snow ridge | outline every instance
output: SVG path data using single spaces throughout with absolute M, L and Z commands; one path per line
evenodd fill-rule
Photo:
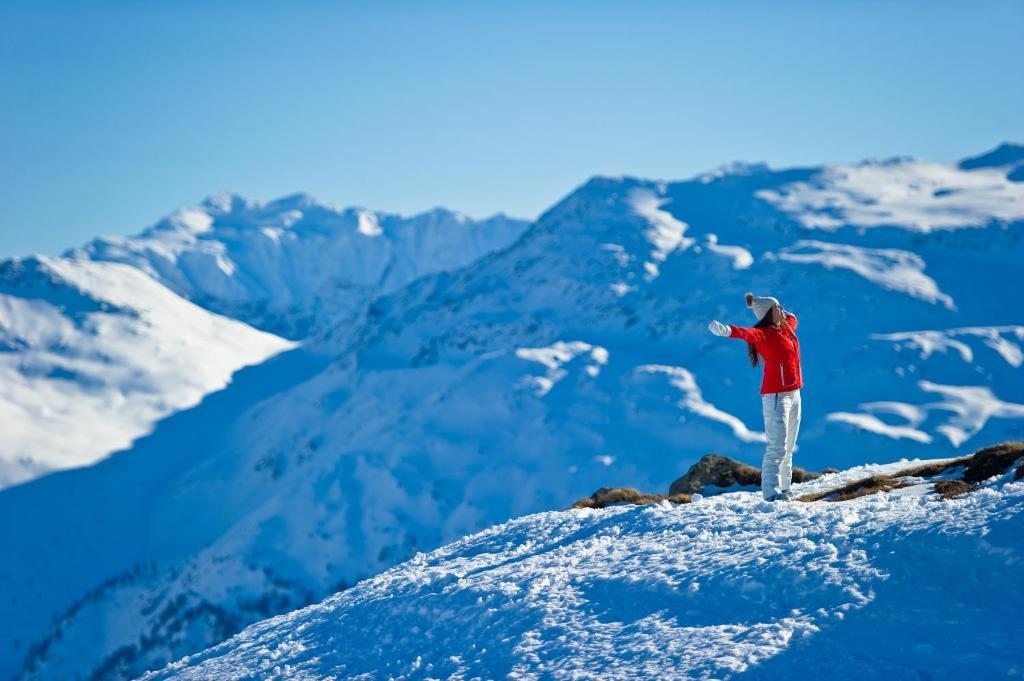
M 180 409 L 194 406 L 206 393 L 226 387 L 236 369 L 256 363 L 295 345 L 291 342 L 203 309 L 181 298 L 135 268 L 123 264 L 37 257 L 0 262 L 0 349 L 0 410 L 4 433 L 0 449 L 0 489 L 50 471 L 90 464 L 111 452 L 128 447 L 134 439 L 148 432 L 156 421 Z
M 506 247 L 521 235 L 528 223 L 499 214 L 480 221 L 441 208 L 408 217 L 356 208 L 340 209 L 302 193 L 263 203 L 228 194 L 211 197 L 198 206 L 179 210 L 135 237 L 103 237 L 66 254 L 70 258 L 127 263 L 137 267 L 181 295 L 214 311 L 292 339 L 303 339 L 330 325 L 357 316 L 374 297 L 398 289 L 425 274 L 461 267 L 489 252 Z
M 768 503 L 752 492 L 727 493 L 678 507 L 672 504 L 542 513 L 513 520 L 409 561 L 309 608 L 253 625 L 229 641 L 150 674 L 145 679 L 238 679 L 270 674 L 296 679 L 345 678 L 578 678 L 596 675 L 606 679 L 772 677 L 814 672 L 840 679 L 907 677 L 931 669 L 934 678 L 997 677 L 1021 669 L 1015 641 L 1022 632 L 1018 611 L 1024 600 L 1018 588 L 1024 547 L 1024 482 L 1010 482 L 1009 473 L 956 502 L 899 490 L 839 503 Z M 835 487 L 864 475 L 883 473 L 906 464 L 862 467 L 796 486 L 800 494 Z M 950 635 L 971 654 L 946 658 L 935 668 L 934 651 Z M 923 557 L 935 569 L 920 570 Z

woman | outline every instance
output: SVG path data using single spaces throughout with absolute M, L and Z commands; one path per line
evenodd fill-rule
M 776 298 L 755 296 L 746 292 L 745 301 L 759 321 L 751 328 L 726 325 L 715 320 L 708 327 L 715 335 L 741 339 L 748 343 L 748 353 L 752 366 L 757 367 L 760 355 L 765 365 L 761 389 L 767 444 L 762 465 L 762 494 L 767 501 L 791 500 L 793 496 L 789 490 L 792 474 L 792 457 L 801 418 L 800 390 L 802 383 L 798 340 L 794 332 L 797 326 L 797 318 L 783 309 Z

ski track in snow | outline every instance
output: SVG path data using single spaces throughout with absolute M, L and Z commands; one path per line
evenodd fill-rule
M 925 602 L 960 614 L 958 643 L 967 646 L 959 659 L 982 677 L 1012 670 L 1020 662 L 1012 621 L 990 621 L 1006 614 L 968 606 L 1000 583 L 1013 590 L 1007 610 L 1018 600 L 1024 532 L 1000 530 L 1004 547 L 980 539 L 995 527 L 1008 527 L 1024 506 L 1024 482 L 1011 483 L 1009 473 L 965 497 L 945 503 L 915 487 L 844 502 L 770 504 L 751 492 L 728 493 L 678 507 L 669 504 L 543 513 L 519 518 L 415 558 L 311 607 L 253 625 L 229 641 L 143 677 L 147 679 L 335 678 L 360 679 L 481 678 L 728 679 L 788 654 L 821 656 L 832 678 L 862 678 L 873 656 L 893 655 L 896 673 L 908 673 L 921 661 L 913 646 L 916 630 L 899 611 Z M 904 463 L 862 466 L 794 487 L 800 494 L 835 487 L 852 480 L 905 467 Z M 921 555 L 939 565 L 953 561 L 947 569 L 921 570 Z M 943 661 L 942 667 L 957 674 L 956 661 Z M 909 617 L 929 617 L 928 613 L 908 612 Z

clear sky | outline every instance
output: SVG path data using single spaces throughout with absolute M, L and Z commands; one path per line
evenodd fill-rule
M 684 178 L 732 160 L 765 161 L 776 167 L 909 155 L 946 162 L 981 152 L 1004 140 L 1024 141 L 1024 2 L 977 0 L 966 2 L 640 2 L 237 2 L 56 2 L 5 0 L 0 5 L 0 256 L 58 252 L 101 234 L 135 233 L 169 212 L 223 190 L 264 201 L 301 190 L 336 204 L 410 213 L 441 205 L 481 217 L 498 211 L 532 218 L 592 174 L 626 174 L 665 179 Z

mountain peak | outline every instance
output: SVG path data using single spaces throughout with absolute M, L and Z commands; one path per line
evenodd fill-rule
M 982 154 L 964 159 L 959 163 L 958 167 L 963 170 L 970 170 L 991 167 L 1016 166 L 1024 161 L 1024 144 L 1005 142 L 993 149 Z
M 327 202 L 321 200 L 305 192 L 296 192 L 268 202 L 263 207 L 268 210 L 300 210 L 321 209 L 336 213 L 341 212 L 336 206 Z
M 197 208 L 201 209 L 214 214 L 226 214 L 246 209 L 252 206 L 253 202 L 241 195 L 230 192 L 218 192 L 208 196 L 202 200 Z
M 756 162 L 735 161 L 715 167 L 711 170 L 697 175 L 695 179 L 703 183 L 709 183 L 724 177 L 733 176 L 751 176 L 769 173 L 771 170 L 767 163 L 763 162 Z

